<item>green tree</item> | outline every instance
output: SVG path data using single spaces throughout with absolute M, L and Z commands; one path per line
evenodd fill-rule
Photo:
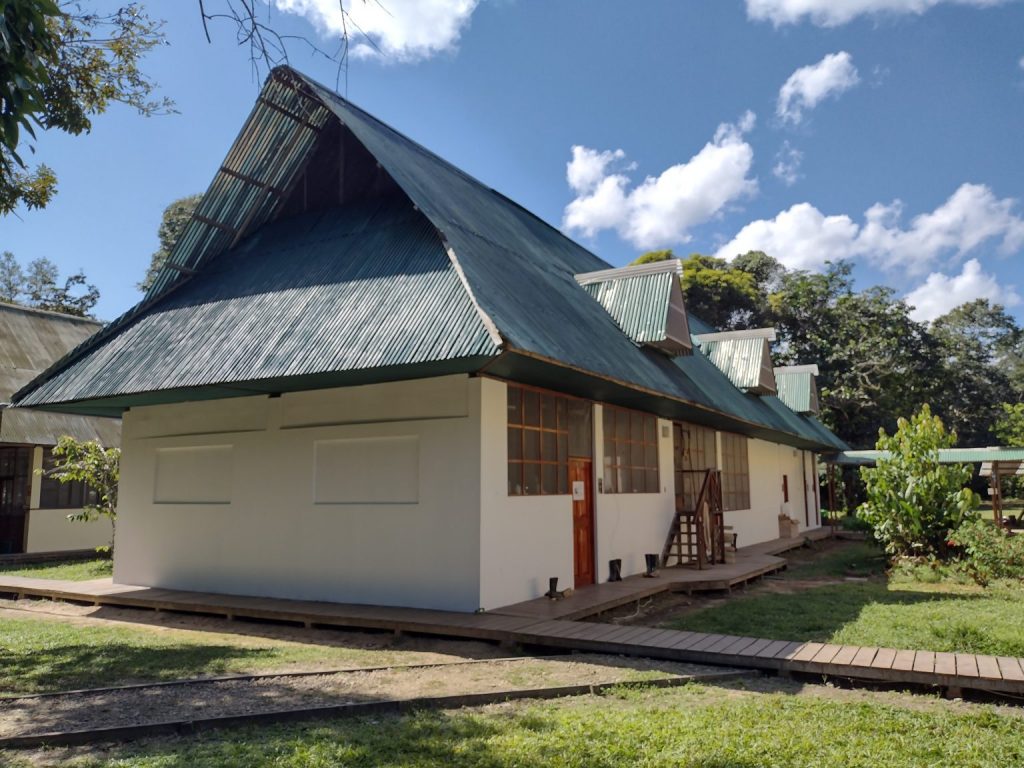
M 89 501 L 82 510 L 68 515 L 69 520 L 86 522 L 105 517 L 111 521 L 112 537 L 109 549 L 113 552 L 116 525 L 120 453 L 119 448 L 106 448 L 96 441 L 78 441 L 70 436 L 62 436 L 52 451 L 55 462 L 51 468 L 37 471 L 61 482 L 83 482 L 90 492 Z
M 158 230 L 159 248 L 152 254 L 150 264 L 143 279 L 137 286 L 141 291 L 146 292 L 152 285 L 197 206 L 202 201 L 202 194 L 194 194 L 176 200 L 166 207 L 163 213 L 161 223 Z
M 66 314 L 87 317 L 99 299 L 100 294 L 96 286 L 87 282 L 87 278 L 81 270 L 67 277 L 61 286 L 58 266 L 48 259 L 38 258 L 29 263 L 24 288 L 26 299 L 25 304 L 34 308 Z
M 875 539 L 881 543 L 889 555 L 895 557 L 942 557 L 946 556 L 949 535 L 964 523 L 975 518 L 980 498 L 965 485 L 971 480 L 972 468 L 968 465 L 945 465 L 938 462 L 938 449 L 955 446 L 956 432 L 947 432 L 940 418 L 932 414 L 925 404 L 911 419 L 899 418 L 896 434 L 888 435 L 884 429 L 880 429 L 876 449 L 886 452 L 873 468 L 861 468 L 860 473 L 865 485 L 867 499 L 858 509 L 857 516 L 871 525 Z
M 819 383 L 824 421 L 849 444 L 861 447 L 873 444 L 880 426 L 893 430 L 900 414 L 915 411 L 931 397 L 939 381 L 935 347 L 925 327 L 909 317 L 910 308 L 890 289 L 878 286 L 859 292 L 854 290 L 850 263 L 829 264 L 821 274 L 790 270 L 781 276 L 778 290 L 769 297 L 771 322 L 780 333 L 774 354 L 778 363 L 817 363 L 820 372 Z
M 45 0 L 3 0 L 0 41 L 0 215 L 12 212 L 21 203 L 31 209 L 44 207 L 56 192 L 57 177 L 44 163 L 30 169 L 24 158 L 25 148 L 34 153 L 35 128 L 62 131 L 76 136 L 91 129 L 91 118 L 104 112 L 112 102 L 124 103 L 146 116 L 170 110 L 173 105 L 168 99 L 152 100 L 155 84 L 139 68 L 141 58 L 154 47 L 165 42 L 160 23 L 149 18 L 139 3 L 129 3 L 109 14 L 86 11 L 78 2 Z
M 1024 403 L 1001 403 L 1002 414 L 994 423 L 992 431 L 998 438 L 1001 444 L 1011 447 L 1024 447 Z
M 14 254 L 9 251 L 4 251 L 0 256 L 0 302 L 7 303 L 17 303 L 24 289 L 25 279 L 24 273 Z
M 939 375 L 942 385 L 936 394 L 935 409 L 960 436 L 963 445 L 980 447 L 993 443 L 991 427 L 1001 414 L 1001 403 L 1014 400 L 1014 389 L 1009 375 L 1024 335 L 1014 320 L 1001 305 L 991 305 L 987 299 L 979 299 L 957 307 L 934 321 L 930 330 L 942 361 Z

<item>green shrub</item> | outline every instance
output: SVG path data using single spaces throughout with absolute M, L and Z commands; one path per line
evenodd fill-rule
M 964 563 L 968 572 L 977 583 L 984 585 L 998 579 L 1008 579 L 1019 580 L 1024 579 L 1024 537 L 1011 534 L 990 522 L 982 520 L 974 520 L 961 525 L 951 536 L 949 542 L 963 549 Z
M 860 469 L 868 500 L 858 508 L 857 516 L 871 526 L 875 538 L 891 557 L 946 557 L 949 532 L 977 516 L 976 509 L 981 499 L 965 486 L 970 480 L 972 471 L 969 465 L 943 465 L 938 462 L 938 450 L 956 444 L 956 433 L 947 433 L 941 419 L 932 415 L 928 405 L 910 419 L 899 418 L 897 432 L 891 436 L 880 428 L 876 449 L 885 452 L 874 468 Z

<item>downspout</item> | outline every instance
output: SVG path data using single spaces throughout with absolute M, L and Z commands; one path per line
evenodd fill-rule
M 809 504 L 807 481 L 807 451 L 801 451 L 801 458 L 805 507 L 805 523 L 808 528 L 810 527 Z

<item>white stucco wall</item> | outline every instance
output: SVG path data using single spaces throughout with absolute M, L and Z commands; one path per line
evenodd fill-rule
M 572 586 L 574 578 L 572 540 L 572 504 L 570 495 L 532 496 L 509 496 L 507 490 L 507 389 L 504 382 L 480 378 L 482 428 L 480 438 L 481 471 L 480 530 L 480 607 L 490 609 L 539 597 L 547 591 L 549 577 L 558 577 L 560 590 Z
M 621 494 L 597 493 L 596 498 L 596 573 L 598 581 L 606 581 L 609 574 L 608 563 L 610 559 L 621 558 L 623 576 L 645 572 L 645 553 L 661 553 L 674 514 L 675 502 L 674 490 L 673 443 L 671 422 L 659 419 L 657 428 L 659 457 L 659 493 Z M 603 415 L 601 405 L 596 405 L 594 414 L 595 434 L 595 468 L 600 478 L 604 464 Z
M 479 607 L 481 381 L 453 376 L 426 380 L 281 395 L 277 398 L 253 397 L 132 409 L 124 417 L 122 478 L 114 577 L 117 582 L 229 593 L 472 611 Z

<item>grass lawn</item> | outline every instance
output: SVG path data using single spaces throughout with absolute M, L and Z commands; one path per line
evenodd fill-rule
M 81 581 L 110 577 L 112 573 L 112 560 L 108 558 L 98 558 L 90 560 L 42 563 L 29 565 L 15 565 L 0 566 L 0 574 L 46 579 Z
M 190 739 L 150 741 L 91 754 L 71 751 L 45 753 L 47 763 L 89 768 L 260 768 L 301 768 L 339 766 L 510 768 L 514 766 L 556 766 L 587 768 L 698 766 L 702 768 L 809 767 L 947 766 L 1003 768 L 1024 763 L 1024 729 L 1020 718 L 985 706 L 952 705 L 923 697 L 907 704 L 908 696 L 840 692 L 800 694 L 777 683 L 764 683 L 769 693 L 695 685 L 670 690 L 624 689 L 616 693 L 546 702 L 513 703 L 485 708 L 215 732 Z M 12 767 L 29 766 L 27 757 L 11 752 L 6 757 Z
M 0 694 L 31 693 L 213 675 L 285 670 L 291 668 L 334 668 L 420 662 L 438 658 L 436 654 L 426 654 L 407 650 L 308 643 L 247 635 L 118 624 L 87 625 L 39 617 L 15 618 L 0 614 Z
M 807 641 L 1024 657 L 1024 587 L 1004 585 L 985 588 L 947 583 L 928 584 L 910 580 L 888 581 L 878 574 L 883 564 L 877 551 L 869 543 L 847 546 L 817 561 L 794 565 L 786 573 L 784 580 L 811 580 L 832 578 L 832 582 L 793 591 L 764 589 L 667 622 L 664 626 L 694 631 Z M 852 574 L 871 577 L 864 580 L 835 583 L 834 578 Z

